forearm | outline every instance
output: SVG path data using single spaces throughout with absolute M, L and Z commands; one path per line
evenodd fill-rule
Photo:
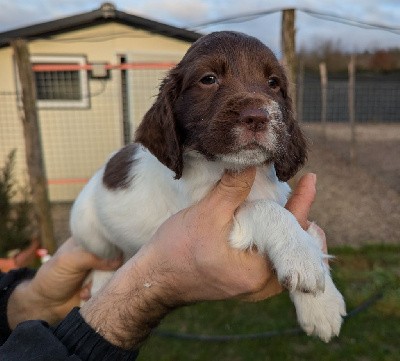
M 172 288 L 167 270 L 161 270 L 152 257 L 150 252 L 144 252 L 137 255 L 117 271 L 112 280 L 95 296 L 86 303 L 80 310 L 82 316 L 89 325 L 107 340 L 113 344 L 124 349 L 131 349 L 136 348 L 147 338 L 149 334 L 158 324 L 162 318 L 180 303 L 176 294 L 172 295 Z

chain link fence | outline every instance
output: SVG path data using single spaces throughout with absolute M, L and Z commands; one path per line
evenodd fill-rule
M 369 73 L 356 73 L 355 78 L 355 109 L 356 121 L 358 124 L 385 123 L 400 123 L 400 106 L 398 102 L 400 95 L 400 73 L 389 74 Z M 331 74 L 328 73 L 326 87 L 326 105 L 325 118 L 328 123 L 349 123 L 349 76 L 347 73 Z M 298 104 L 302 109 L 302 119 L 306 122 L 315 122 L 319 123 L 323 117 L 323 86 L 320 74 L 310 72 L 306 72 L 303 77 L 303 82 L 297 85 L 302 88 L 300 91 L 303 95 L 302 104 Z
M 36 81 L 37 104 L 43 152 L 49 187 L 50 200 L 54 202 L 73 201 L 82 187 L 109 155 L 132 139 L 134 131 L 144 114 L 151 105 L 158 90 L 158 86 L 166 71 L 174 65 L 170 63 L 127 63 L 114 67 L 101 67 L 97 68 L 74 64 L 53 64 L 35 63 L 33 67 Z M 17 92 L 7 91 L 0 92 L 0 122 L 1 126 L 0 143 L 0 159 L 4 160 L 11 149 L 17 149 L 16 172 L 20 181 L 25 182 L 26 172 L 24 153 L 24 136 L 20 118 L 22 114 L 22 106 L 18 88 Z

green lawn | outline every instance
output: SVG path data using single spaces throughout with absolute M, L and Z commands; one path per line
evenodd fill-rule
M 358 360 L 366 361 L 371 360 L 388 361 L 400 360 L 400 247 L 371 246 L 356 250 L 345 248 L 330 249 L 331 253 L 336 255 L 336 261 L 332 263 L 332 273 L 336 283 L 345 297 L 349 312 L 372 295 L 383 289 L 383 297 L 367 309 L 347 319 L 344 324 L 340 336 L 327 344 L 301 333 L 254 340 L 237 340 L 220 342 L 183 340 L 153 335 L 142 348 L 139 361 L 170 361 L 203 360 L 212 361 L 303 360 Z M 268 300 L 257 303 L 246 303 L 235 301 L 213 302 L 199 304 L 178 310 L 165 319 L 158 330 L 186 333 L 217 335 L 248 334 L 297 328 L 295 310 L 286 293 Z

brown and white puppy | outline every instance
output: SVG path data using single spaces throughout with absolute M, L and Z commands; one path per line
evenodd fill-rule
M 287 93 L 288 85 L 284 71 L 271 50 L 255 38 L 237 32 L 217 32 L 205 36 L 194 43 L 178 65 L 168 73 L 161 85 L 157 99 L 145 116 L 136 133 L 136 142 L 121 149 L 93 177 L 76 200 L 71 214 L 71 227 L 74 238 L 89 250 L 102 257 L 112 257 L 121 249 L 127 259 L 150 239 L 158 227 L 171 215 L 201 199 L 221 177 L 225 169 L 239 170 L 249 166 L 257 166 L 257 176 L 248 199 L 239 209 L 230 239 L 232 246 L 245 249 L 255 245 L 260 252 L 267 253 L 274 265 L 279 279 L 289 290 L 297 310 L 298 320 L 307 333 L 317 335 L 326 341 L 339 333 L 345 309 L 343 298 L 334 285 L 323 261 L 324 256 L 311 232 L 304 231 L 291 213 L 284 209 L 290 189 L 286 183 L 306 160 L 306 143 L 299 127 L 293 116 L 291 101 Z M 102 277 L 95 274 L 95 282 Z

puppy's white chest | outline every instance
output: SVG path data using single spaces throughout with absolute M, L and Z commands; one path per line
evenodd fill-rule
M 279 182 L 275 174 L 275 169 L 272 166 L 260 168 L 257 172 L 256 177 L 250 193 L 247 199 L 248 201 L 252 201 L 264 199 L 270 200 L 275 202 L 282 206 L 286 204 L 290 190 L 290 188 L 286 182 Z

